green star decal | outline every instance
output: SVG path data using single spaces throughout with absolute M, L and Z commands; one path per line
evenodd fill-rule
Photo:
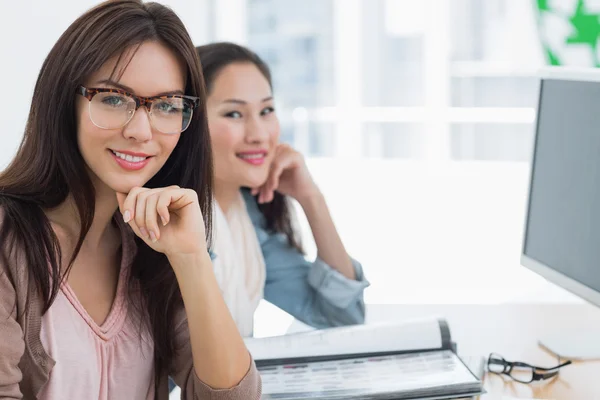
M 600 67 L 598 39 L 600 38 L 600 13 L 590 11 L 586 4 L 586 0 L 556 0 L 552 2 L 548 0 L 534 0 L 536 10 L 541 42 L 549 65 L 575 65 L 566 49 L 572 45 L 587 48 L 589 52 L 592 65 L 580 65 L 581 57 L 577 60 L 578 66 L 593 67 Z M 549 26 L 556 26 L 557 21 L 562 21 L 563 27 L 562 31 L 571 31 L 567 36 L 557 37 L 560 33 Z M 564 7 L 553 6 L 556 2 L 561 2 L 566 5 L 577 5 L 572 13 L 564 13 Z M 552 18 L 552 24 L 547 25 L 548 18 Z M 555 43 L 563 42 L 565 46 L 559 46 Z
M 548 5 L 548 0 L 537 0 L 537 6 L 540 11 L 549 11 L 550 9 Z
M 586 10 L 584 0 L 578 0 L 577 8 L 575 14 L 571 16 L 570 21 L 576 31 L 575 34 L 567 39 L 567 43 L 574 44 L 586 44 L 592 47 L 595 52 L 598 38 L 600 31 L 599 14 L 589 14 Z

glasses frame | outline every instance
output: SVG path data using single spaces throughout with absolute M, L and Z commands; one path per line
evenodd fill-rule
M 561 363 L 559 358 L 559 365 L 549 368 L 536 366 L 522 362 L 513 362 L 505 360 L 503 357 L 496 353 L 491 353 L 488 358 L 487 363 L 487 368 L 488 372 L 498 375 L 505 375 L 517 382 L 528 384 L 537 381 L 544 381 L 556 377 L 559 373 L 560 368 L 562 368 L 573 363 L 569 360 Z M 531 380 L 526 380 L 520 379 L 512 375 L 513 369 L 516 368 L 527 368 L 532 370 L 532 376 Z M 503 369 L 502 371 L 494 371 L 490 369 L 490 365 L 501 365 Z
M 88 88 L 82 85 L 77 88 L 76 93 L 86 98 L 89 102 L 88 111 L 90 114 L 90 118 L 94 124 L 99 128 L 108 130 L 113 129 L 119 129 L 124 127 L 132 120 L 135 113 L 141 106 L 145 106 L 148 112 L 149 116 L 151 116 L 151 108 L 154 101 L 175 98 L 187 100 L 192 103 L 190 122 L 192 121 L 194 110 L 199 107 L 200 99 L 197 97 L 186 95 L 163 95 L 147 97 L 138 96 L 121 89 L 111 88 Z M 112 128 L 103 127 L 96 124 L 91 117 L 91 103 L 94 96 L 99 93 L 114 93 L 130 97 L 135 101 L 136 106 L 133 112 L 125 123 L 118 127 Z M 189 122 L 187 127 L 179 132 L 180 133 L 184 132 L 189 127 L 190 123 Z M 155 127 L 159 131 L 166 134 L 177 134 L 175 133 L 166 133 Z M 149 118 L 152 125 L 152 118 Z

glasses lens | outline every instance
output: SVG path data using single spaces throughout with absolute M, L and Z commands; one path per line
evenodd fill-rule
M 512 371 L 510 372 L 510 376 L 515 380 L 519 382 L 527 383 L 532 382 L 533 378 L 533 369 L 529 367 L 513 367 Z
M 488 370 L 493 373 L 498 373 L 496 374 L 503 373 L 505 370 L 505 362 L 501 357 L 495 356 L 490 356 L 489 360 L 488 361 Z
M 90 117 L 93 123 L 100 128 L 109 129 L 114 129 L 122 127 L 131 119 L 135 111 L 136 105 L 135 100 L 123 94 L 110 93 L 97 93 L 92 99 L 90 103 Z
M 190 124 L 193 112 L 193 108 L 191 102 L 184 98 L 172 97 L 174 98 L 158 99 L 152 103 L 151 112 L 151 116 L 153 120 L 154 127 L 163 133 L 170 134 L 178 134 L 186 130 Z

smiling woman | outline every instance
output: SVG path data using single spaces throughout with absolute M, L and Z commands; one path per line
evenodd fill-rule
M 36 84 L 25 134 L 17 154 L 0 179 L 0 398 L 55 399 L 79 398 L 116 399 L 168 399 L 168 375 L 183 388 L 182 399 L 259 399 L 261 390 L 260 378 L 220 294 L 206 246 L 211 233 L 212 161 L 201 69 L 191 40 L 179 18 L 169 9 L 157 3 L 123 0 L 103 2 L 73 22 L 54 46 L 43 64 Z
M 179 140 L 179 134 L 189 126 L 194 105 L 199 102 L 195 97 L 185 98 L 180 95 L 167 98 L 163 93 L 183 92 L 185 88 L 186 68 L 169 48 L 161 43 L 152 41 L 130 49 L 120 57 L 114 57 L 86 79 L 84 85 L 78 88 L 80 96 L 76 98 L 78 142 L 82 157 L 92 173 L 92 181 L 106 185 L 121 193 L 128 193 L 132 187 L 142 186 L 152 178 L 166 162 Z M 177 101 L 180 105 L 174 119 L 161 110 L 171 105 L 174 109 Z M 111 78 L 112 72 L 121 69 L 118 82 Z M 119 63 L 119 58 L 129 60 L 126 68 Z M 139 97 L 129 93 L 135 93 L 151 97 Z M 186 118 L 183 122 L 184 107 Z M 99 185 L 95 184 L 96 192 Z M 152 133 L 159 130 L 159 134 Z
M 365 316 L 363 292 L 369 284 L 363 273 L 362 266 L 348 255 L 333 222 L 324 198 L 311 176 L 301 154 L 286 144 L 280 143 L 280 124 L 276 115 L 269 68 L 257 55 L 248 49 L 231 43 L 215 43 L 197 47 L 208 89 L 207 108 L 209 127 L 215 164 L 215 272 L 226 302 L 242 335 L 249 336 L 253 335 L 253 315 L 262 297 L 308 324 L 318 328 L 363 323 Z M 312 262 L 306 260 L 294 229 L 294 223 L 290 210 L 289 198 L 297 200 L 305 213 L 312 230 L 318 250 L 317 259 Z

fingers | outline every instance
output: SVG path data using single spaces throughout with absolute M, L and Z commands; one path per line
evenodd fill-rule
M 178 187 L 160 192 L 157 207 L 160 205 L 161 212 L 160 216 L 165 216 L 168 224 L 170 218 L 170 211 L 175 211 L 184 207 L 190 204 L 198 201 L 197 193 L 193 190 L 189 189 L 182 189 Z
M 272 201 L 274 197 L 274 193 L 278 188 L 280 183 L 280 179 L 282 175 L 287 169 L 291 169 L 295 167 L 300 156 L 294 149 L 287 145 L 282 144 L 278 146 L 276 154 L 271 166 L 270 172 L 266 182 L 262 187 L 258 189 L 259 194 L 258 203 L 267 203 Z
M 283 167 L 286 163 L 286 157 L 287 147 L 284 145 L 279 145 L 276 150 L 276 153 L 270 169 L 268 177 L 266 181 L 260 189 L 260 192 L 258 200 L 259 203 L 267 203 L 273 200 L 274 194 L 274 190 L 276 190 L 279 184 L 279 177 L 282 171 L 283 171 Z
M 261 190 L 261 193 L 259 197 L 259 203 L 267 203 L 272 201 L 274 197 L 274 191 L 278 188 L 279 184 L 279 179 L 281 175 L 286 168 L 288 163 L 286 160 L 274 162 L 268 177 L 267 181 Z
M 294 151 L 289 145 L 281 143 L 274 150 L 275 154 L 271 163 L 268 176 L 266 181 L 259 187 L 251 188 L 251 196 L 258 196 L 257 200 L 259 204 L 260 203 L 267 202 L 267 199 L 271 198 L 270 202 L 273 196 L 271 192 L 277 188 L 279 183 L 279 177 L 276 178 L 276 182 L 272 182 L 272 178 L 273 174 L 277 174 L 278 167 L 276 166 L 280 163 L 280 159 L 287 151 Z
M 192 190 L 182 189 L 177 186 L 172 186 L 167 188 L 150 189 L 141 187 L 133 188 L 127 195 L 120 193 L 116 194 L 120 210 L 123 215 L 124 221 L 129 224 L 137 235 L 143 239 L 148 241 L 155 242 L 160 239 L 160 229 L 158 219 L 160 218 L 163 227 L 167 225 L 171 218 L 169 210 L 169 206 L 176 210 L 184 206 L 195 200 L 188 192 L 196 193 Z M 189 201 L 184 200 L 192 198 Z M 197 202 L 197 195 L 195 198 Z
M 150 240 L 151 238 L 147 229 L 146 228 L 146 201 L 148 197 L 151 192 L 148 190 L 137 194 L 135 205 L 135 210 L 133 219 L 144 239 Z
M 169 223 L 170 219 L 170 214 L 168 208 L 170 204 L 170 196 L 159 196 L 158 195 L 156 208 L 157 212 L 161 219 L 162 225 L 165 226 Z
M 126 195 L 117 192 L 117 199 L 119 203 L 120 210 L 123 215 L 124 222 L 129 223 L 133 219 L 135 212 L 136 208 L 137 196 L 144 191 L 150 190 L 149 189 L 140 187 L 135 187 Z M 123 201 L 123 196 L 126 198 Z
M 149 238 L 152 242 L 156 242 L 160 237 L 160 231 L 157 220 L 158 215 L 157 212 L 157 206 L 159 194 L 155 192 L 150 194 L 146 197 L 145 204 L 145 213 L 144 217 L 145 219 L 144 224 L 149 236 Z M 143 202 L 143 199 L 140 200 Z

